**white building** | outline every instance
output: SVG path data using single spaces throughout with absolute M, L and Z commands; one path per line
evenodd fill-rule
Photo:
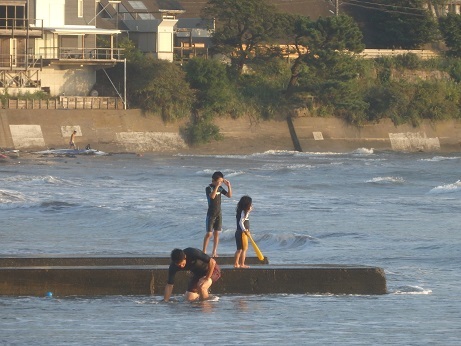
M 118 62 L 123 62 L 122 51 L 115 46 L 115 36 L 121 32 L 117 28 L 109 29 L 96 28 L 96 17 L 106 8 L 100 9 L 100 4 L 94 0 L 0 0 L 0 92 L 7 93 L 11 95 L 39 90 L 47 91 L 53 96 L 61 95 L 86 96 L 92 88 L 96 81 L 96 69 L 112 67 Z M 119 6 L 120 1 L 107 1 L 105 7 Z M 107 40 L 98 40 L 99 36 Z

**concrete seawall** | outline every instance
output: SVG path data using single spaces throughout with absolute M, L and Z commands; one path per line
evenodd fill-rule
M 50 291 L 55 297 L 78 296 L 122 295 L 162 295 L 166 282 L 168 265 L 155 263 L 167 263 L 169 258 L 74 258 L 3 258 L 0 262 L 0 296 L 43 296 Z M 383 269 L 374 267 L 338 265 L 281 265 L 259 264 L 257 258 L 249 258 L 250 269 L 236 269 L 231 265 L 223 263 L 232 263 L 232 257 L 223 257 L 218 259 L 222 272 L 222 277 L 212 288 L 212 292 L 216 294 L 350 294 L 376 295 L 387 293 L 386 279 Z M 179 272 L 176 278 L 174 293 L 181 294 L 186 290 L 188 279 L 187 272 Z M 150 265 L 142 265 L 138 263 L 150 263 Z
M 128 257 L 114 257 L 110 256 L 100 257 L 93 257 L 59 256 L 53 257 L 49 256 L 45 257 L 41 256 L 37 256 L 19 257 L 15 256 L 13 257 L 0 257 L 0 268 L 5 267 L 43 267 L 58 266 L 62 267 L 67 266 L 120 266 L 133 265 L 137 266 L 152 265 L 169 265 L 170 261 L 169 257 L 163 257 L 159 256 L 147 257 L 132 256 Z M 267 264 L 270 262 L 266 256 L 262 262 L 256 257 L 246 257 L 246 263 L 251 264 Z M 233 264 L 234 258 L 232 257 L 219 257 L 215 259 L 219 265 L 229 265 Z
M 139 110 L 22 110 L 0 109 L 0 148 L 11 148 L 23 151 L 34 151 L 52 148 L 67 148 L 70 135 L 73 130 L 77 131 L 76 144 L 83 149 L 88 143 L 93 148 L 108 152 L 116 152 L 193 153 L 245 154 L 273 150 L 300 150 L 308 152 L 325 151 L 347 152 L 360 148 L 372 148 L 378 150 L 444 152 L 455 152 L 461 150 L 461 121 L 450 120 L 433 123 L 425 120 L 418 128 L 409 125 L 395 126 L 387 119 L 377 124 L 367 124 L 361 127 L 353 126 L 337 118 L 321 118 L 301 117 L 293 118 L 291 123 L 285 120 L 258 121 L 249 117 L 243 117 L 235 120 L 224 118 L 216 119 L 215 124 L 220 127 L 224 140 L 191 148 L 184 141 L 180 134 L 180 129 L 186 122 L 164 123 L 159 117 L 144 114 Z

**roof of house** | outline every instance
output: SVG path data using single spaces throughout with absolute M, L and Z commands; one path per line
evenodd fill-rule
M 161 18 L 161 12 L 168 10 L 174 11 L 177 18 L 201 18 L 202 9 L 206 6 L 208 0 L 121 0 L 119 4 L 109 4 L 109 0 L 100 0 L 100 8 L 104 8 L 111 18 L 117 16 L 117 11 L 122 19 L 131 16 L 141 20 L 142 18 L 149 19 L 149 15 L 159 19 Z M 283 12 L 302 15 L 314 19 L 321 17 L 331 16 L 334 6 L 332 1 L 324 0 L 266 0 L 268 4 L 273 5 L 279 12 Z

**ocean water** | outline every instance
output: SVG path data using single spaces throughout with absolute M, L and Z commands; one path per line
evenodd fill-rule
M 459 345 L 461 341 L 461 231 L 461 154 L 379 152 L 365 148 L 350 153 L 268 152 L 249 155 L 145 155 L 141 157 L 130 155 L 20 158 L 0 163 L 0 256 L 63 255 L 119 256 L 130 255 L 168 255 L 173 247 L 201 247 L 205 225 L 206 203 L 205 188 L 215 170 L 221 170 L 232 183 L 234 196 L 230 199 L 223 198 L 223 230 L 218 251 L 221 255 L 234 253 L 235 206 L 241 195 L 248 194 L 254 199 L 254 209 L 250 218 L 253 237 L 270 262 L 276 264 L 353 264 L 377 266 L 385 269 L 389 293 L 381 296 L 346 295 L 222 295 L 218 301 L 197 303 L 161 303 L 161 296 L 121 296 L 50 298 L 44 297 L 0 297 L 0 345 L 261 345 Z

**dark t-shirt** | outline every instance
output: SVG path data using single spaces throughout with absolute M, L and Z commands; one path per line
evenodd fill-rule
M 219 187 L 216 195 L 214 199 L 213 200 L 210 196 L 215 187 L 212 183 L 206 187 L 206 194 L 208 203 L 208 207 L 207 216 L 215 216 L 220 214 L 221 212 L 221 194 L 226 195 L 227 195 L 228 192 L 221 186 Z
M 196 276 L 204 276 L 207 274 L 209 267 L 210 257 L 199 249 L 191 248 L 187 248 L 183 250 L 186 255 L 186 264 L 184 268 L 178 267 L 175 263 L 171 263 L 169 267 L 168 275 L 168 279 L 167 283 L 172 285 L 174 282 L 175 274 L 179 271 L 190 271 Z

